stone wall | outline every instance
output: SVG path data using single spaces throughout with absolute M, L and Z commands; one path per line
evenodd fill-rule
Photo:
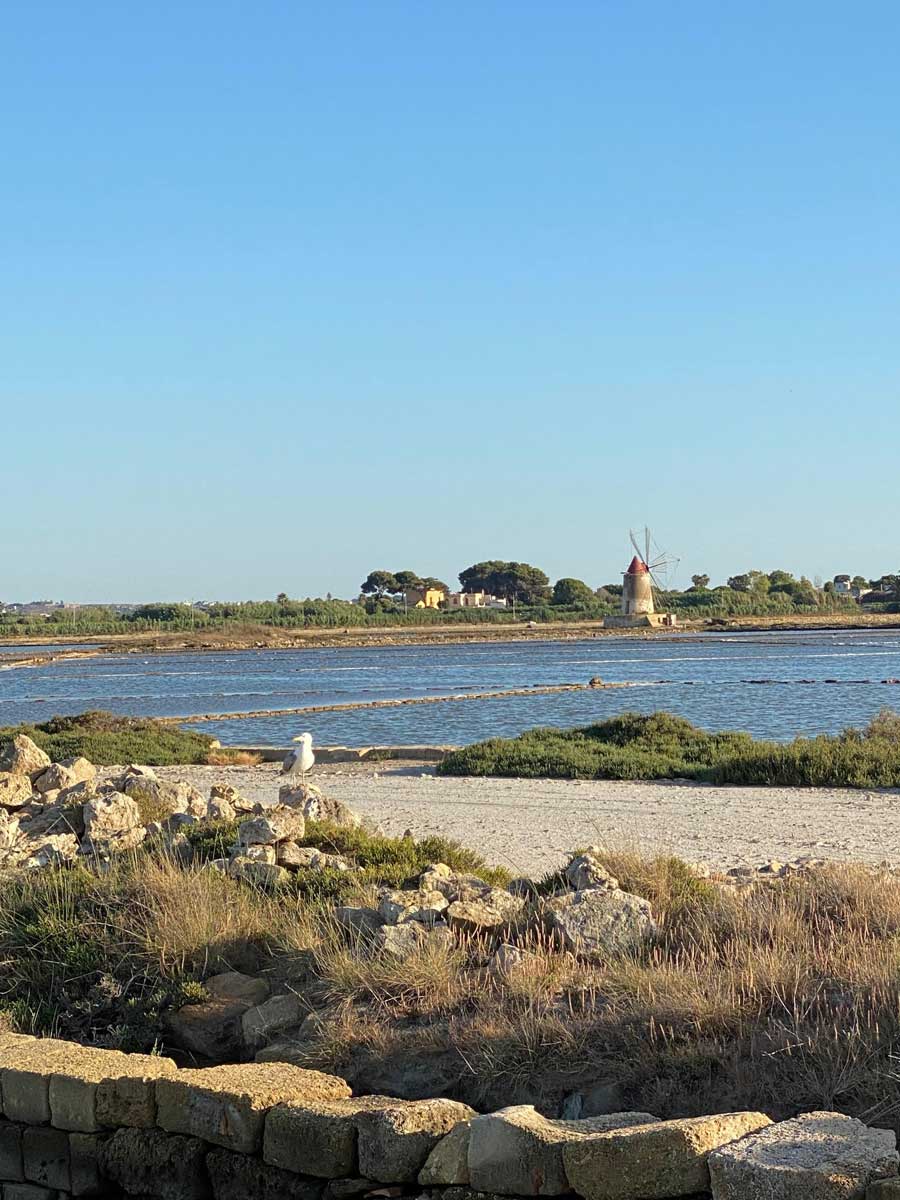
M 647 1113 L 626 1112 L 574 1121 L 546 1119 L 526 1105 L 483 1115 L 448 1099 L 408 1101 L 379 1096 L 355 1097 L 341 1078 L 280 1063 L 259 1063 L 186 1070 L 166 1058 L 95 1049 L 50 1039 L 0 1033 L 0 1184 L 3 1200 L 62 1200 L 67 1196 L 137 1197 L 147 1200 L 341 1200 L 416 1197 L 426 1200 L 477 1200 L 481 1197 L 577 1194 L 588 1200 L 664 1200 L 711 1195 L 716 1200 L 851 1200 L 900 1200 L 895 1134 L 834 1113 L 812 1113 L 775 1125 L 762 1113 L 745 1112 L 662 1121 Z

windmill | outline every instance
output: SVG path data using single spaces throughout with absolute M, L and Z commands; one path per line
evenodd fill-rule
M 630 541 L 636 553 L 623 577 L 622 616 L 645 616 L 655 613 L 653 589 L 659 592 L 665 590 L 660 584 L 658 574 L 667 581 L 668 570 L 676 568 L 679 560 L 673 556 L 661 551 L 653 543 L 649 527 L 644 527 L 643 550 L 634 531 L 629 531 Z

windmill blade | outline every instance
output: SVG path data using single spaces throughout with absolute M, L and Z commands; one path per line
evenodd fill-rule
M 651 553 L 651 534 L 649 526 L 645 526 L 645 542 L 646 552 L 643 560 L 648 567 L 649 568 Z
M 642 561 L 646 562 L 635 535 L 634 531 L 629 530 L 629 537 L 632 545 L 638 556 Z

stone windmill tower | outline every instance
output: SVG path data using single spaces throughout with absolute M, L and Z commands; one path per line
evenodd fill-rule
M 654 588 L 659 593 L 660 589 L 654 571 L 667 571 L 677 560 L 663 553 L 652 556 L 652 540 L 649 528 L 644 529 L 644 549 L 639 544 L 634 532 L 630 532 L 630 540 L 636 552 L 623 576 L 623 586 L 620 616 L 605 619 L 604 624 L 614 627 L 669 625 L 676 623 L 674 614 L 658 613 L 654 601 Z
M 654 605 L 651 573 L 648 565 L 639 555 L 635 555 L 623 577 L 623 586 L 621 610 L 623 616 L 633 616 L 655 613 Z

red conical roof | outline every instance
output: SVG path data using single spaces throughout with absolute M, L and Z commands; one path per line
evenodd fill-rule
M 646 564 L 635 554 L 625 574 L 634 575 L 649 573 L 649 570 Z

